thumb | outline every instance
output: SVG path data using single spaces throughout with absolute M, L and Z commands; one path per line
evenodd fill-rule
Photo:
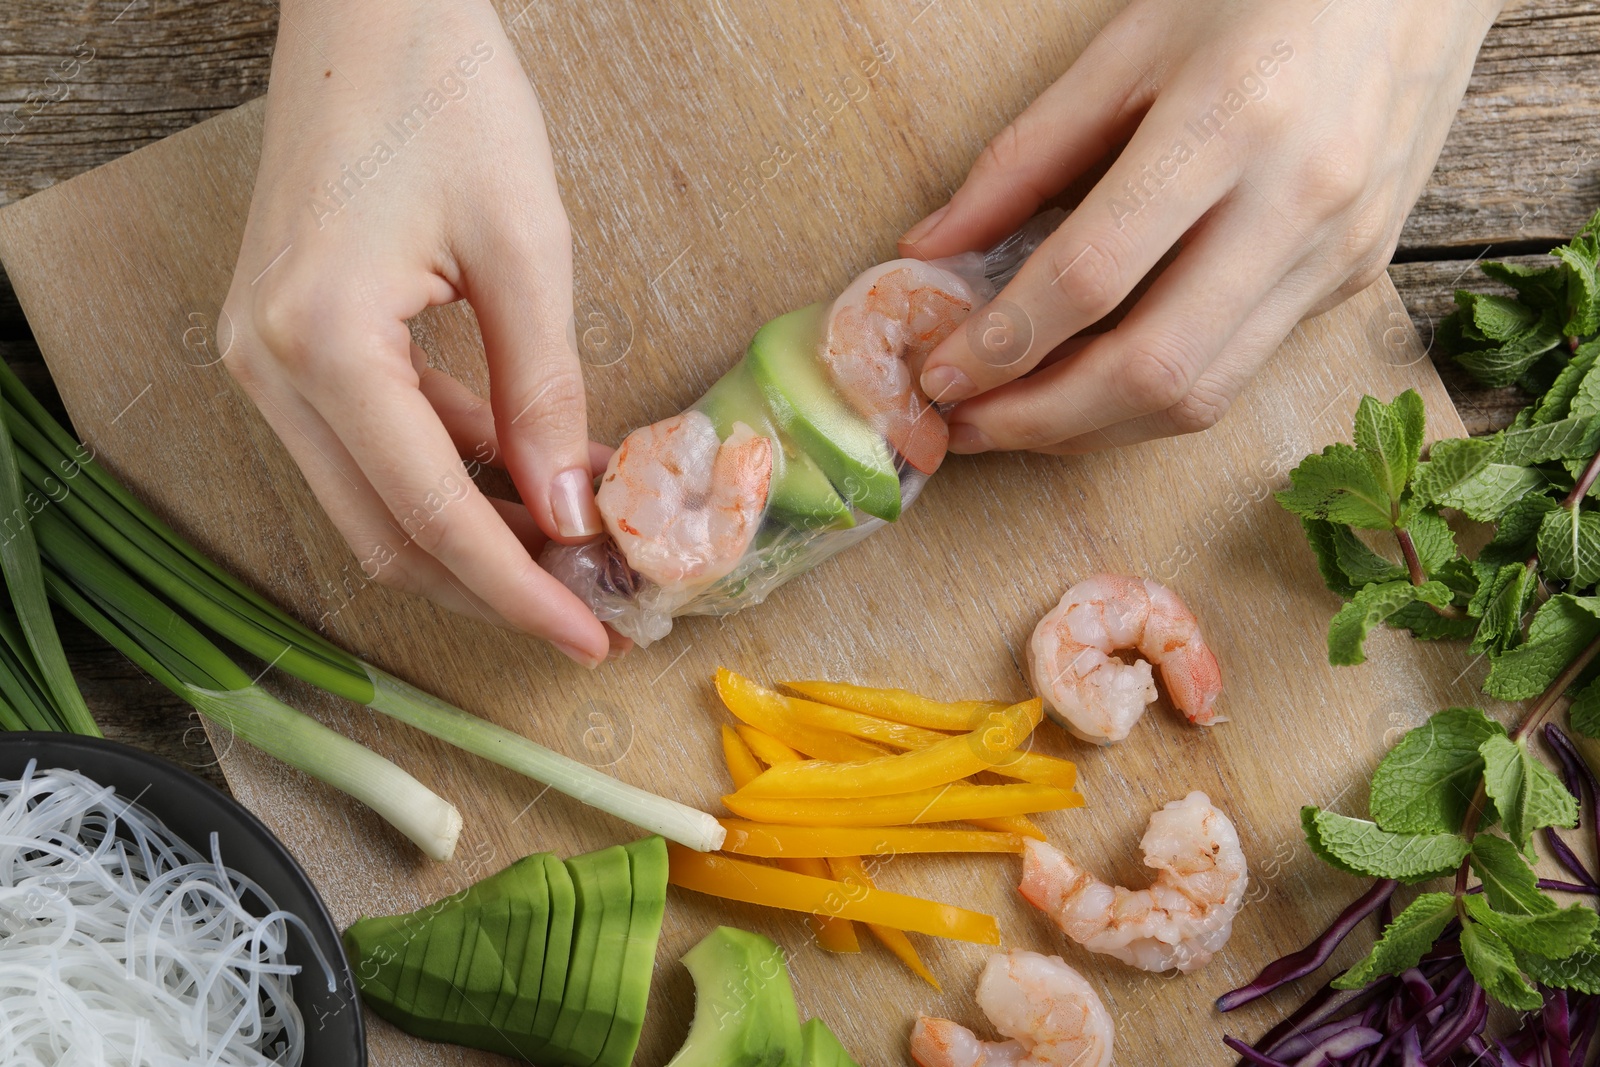
M 572 317 L 570 246 L 562 232 L 488 259 L 493 265 L 482 285 L 469 288 L 468 296 L 479 319 L 489 368 L 491 405 L 505 465 L 535 521 L 548 537 L 568 544 L 598 536 L 603 527 L 593 493 L 584 388 Z

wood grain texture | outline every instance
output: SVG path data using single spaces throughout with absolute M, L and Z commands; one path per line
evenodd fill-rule
M 79 429 L 107 464 L 206 550 L 349 647 L 413 682 L 582 759 L 598 725 L 618 738 L 617 776 L 715 810 L 722 790 L 711 668 L 722 664 L 762 677 L 827 676 L 909 686 L 942 696 L 1021 696 L 1021 648 L 1033 624 L 1072 580 L 1100 570 L 1142 572 L 1174 584 L 1201 617 L 1228 675 L 1228 725 L 1201 732 L 1155 708 L 1126 744 L 1102 752 L 1041 729 L 1040 747 L 1079 760 L 1089 808 L 1040 819 L 1052 837 L 1109 878 L 1141 885 L 1136 843 L 1150 810 L 1192 788 L 1205 789 L 1236 817 L 1253 870 L 1252 896 L 1226 952 L 1201 973 L 1177 980 L 1143 974 L 1082 953 L 1015 897 L 1015 860 L 900 859 L 879 874 L 885 886 L 995 911 L 1008 944 L 1057 951 L 1092 977 L 1119 1022 L 1120 1063 L 1226 1064 L 1212 999 L 1312 933 L 1359 888 L 1306 853 L 1295 814 L 1306 801 L 1361 812 L 1360 782 L 1395 734 L 1444 704 L 1481 699 L 1458 650 L 1379 634 L 1366 667 L 1332 670 L 1322 654 L 1322 628 L 1336 601 L 1323 590 L 1294 520 L 1269 500 L 1299 455 L 1345 433 L 1359 395 L 1420 388 L 1430 405 L 1432 436 L 1463 432 L 1387 281 L 1298 330 L 1217 431 L 1106 455 L 1064 460 L 1018 455 L 952 460 L 905 519 L 737 618 L 686 620 L 659 645 L 587 674 L 545 648 L 371 585 L 347 584 L 353 563 L 278 443 L 191 332 L 217 315 L 244 220 L 262 109 L 254 103 L 0 212 L 0 252 Z M 623 362 L 590 372 L 592 432 L 603 440 L 679 409 L 729 364 L 761 321 L 827 294 L 892 248 L 892 236 L 956 182 L 975 149 L 1086 42 L 1090 24 L 1067 29 L 1020 2 L 973 34 L 972 9 L 950 2 L 918 10 L 870 3 L 851 14 L 804 8 L 774 25 L 732 7 L 684 5 L 676 18 L 643 7 L 538 5 L 512 28 L 547 107 L 562 165 L 595 176 L 567 197 L 579 247 L 579 300 L 627 324 L 632 346 Z M 366 810 L 219 737 L 228 783 L 303 859 L 339 920 L 414 907 L 536 848 L 576 852 L 630 836 L 619 823 L 356 708 L 267 676 L 285 698 L 396 760 L 459 804 L 469 820 L 456 862 L 430 865 Z M 673 891 L 640 1065 L 662 1064 L 686 1029 L 693 993 L 676 956 L 718 921 L 765 931 L 787 946 L 802 1008 L 825 1017 L 866 1064 L 903 1062 L 907 1027 L 918 1010 L 983 1024 L 969 997 L 984 949 L 921 941 L 948 992 L 935 996 L 875 949 L 841 960 L 808 945 L 801 920 Z M 427 314 L 416 331 L 431 357 L 481 387 L 483 370 L 469 313 L 455 306 Z M 373 1020 L 370 1046 L 380 1067 L 488 1063 L 494 1058 L 420 1044 Z M 1253 1036 L 1283 1009 L 1281 1001 L 1240 1012 L 1227 1028 Z M 560 77 L 532 41 L 607 42 L 606 49 L 558 48 Z M 744 182 L 780 146 L 793 158 L 763 185 Z M 994 68 L 981 90 L 959 74 Z M 861 63 L 877 54 L 877 75 L 863 81 Z

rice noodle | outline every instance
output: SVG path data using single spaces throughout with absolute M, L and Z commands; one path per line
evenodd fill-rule
M 223 865 L 216 834 L 211 834 L 209 859 L 177 837 L 146 809 L 72 770 L 38 771 L 31 761 L 20 779 L 0 782 L 0 1062 L 10 1067 L 143 1066 L 301 1064 L 306 1030 L 292 994 L 292 977 L 300 970 L 283 958 L 291 925 L 306 929 L 301 919 L 276 907 L 257 883 Z M 332 992 L 335 974 L 308 935 Z

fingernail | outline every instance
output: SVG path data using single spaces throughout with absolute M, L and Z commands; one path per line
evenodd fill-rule
M 572 645 L 561 642 L 552 642 L 555 648 L 585 668 L 592 669 L 596 668 L 606 657 L 598 657 L 588 650 Z
M 563 537 L 572 538 L 592 537 L 601 531 L 601 520 L 591 487 L 591 474 L 585 468 L 572 468 L 557 475 L 552 484 L 551 507 L 558 533 Z
M 966 399 L 975 394 L 976 390 L 970 379 L 958 368 L 946 364 L 927 369 L 923 374 L 921 380 L 924 391 L 931 400 L 937 403 L 950 403 Z
M 906 244 L 914 244 L 919 240 L 930 235 L 938 225 L 949 209 L 950 205 L 946 204 L 917 223 L 901 237 L 899 243 Z
M 964 423 L 957 423 L 950 426 L 949 450 L 959 454 L 969 454 L 989 451 L 994 447 L 992 441 L 983 431 L 972 425 Z

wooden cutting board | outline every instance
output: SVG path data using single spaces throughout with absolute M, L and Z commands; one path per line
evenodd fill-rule
M 1117 1020 L 1122 1065 L 1229 1063 L 1219 1033 L 1259 1034 L 1290 999 L 1221 1020 L 1210 1001 L 1322 926 L 1360 887 L 1309 856 L 1296 823 L 1303 802 L 1364 812 L 1363 779 L 1394 734 L 1448 703 L 1477 703 L 1479 675 L 1459 648 L 1378 635 L 1368 665 L 1334 671 L 1324 661 L 1323 628 L 1337 602 L 1322 588 L 1296 522 L 1270 500 L 1300 455 L 1346 433 L 1359 396 L 1421 390 L 1435 437 L 1462 428 L 1387 279 L 1298 331 L 1215 431 L 1076 460 L 1012 454 L 950 460 L 905 519 L 736 618 L 683 620 L 666 640 L 590 674 L 544 647 L 355 580 L 353 561 L 278 443 L 217 363 L 211 331 L 231 273 L 249 198 L 263 109 L 257 101 L 0 212 L 0 253 L 81 434 L 106 463 L 200 546 L 345 645 L 426 689 L 634 782 L 716 811 L 727 784 L 716 754 L 722 711 L 709 685 L 718 664 L 763 678 L 826 677 L 907 686 L 943 697 L 1023 697 L 1022 647 L 1034 623 L 1070 582 L 1100 570 L 1142 573 L 1174 585 L 1197 612 L 1225 670 L 1228 724 L 1202 732 L 1155 708 L 1122 746 L 1098 751 L 1042 727 L 1040 747 L 1078 760 L 1088 808 L 1040 817 L 1053 839 L 1111 879 L 1144 885 L 1136 843 L 1152 809 L 1198 788 L 1233 813 L 1252 867 L 1252 893 L 1225 953 L 1188 977 L 1147 975 L 1081 951 L 1015 896 L 1016 859 L 902 858 L 881 871 L 883 885 L 996 912 L 1007 944 L 1059 953 L 1092 978 Z M 614 443 L 631 427 L 678 411 L 725 369 L 763 320 L 837 291 L 859 269 L 893 254 L 893 236 L 948 195 L 983 143 L 1081 51 L 1116 3 L 894 3 L 750 5 L 667 0 L 529 6 L 505 15 L 546 108 L 577 244 L 579 323 L 608 329 L 610 348 L 587 348 L 592 435 Z M 268 675 L 286 698 L 400 763 L 461 807 L 467 823 L 456 862 L 431 864 L 365 809 L 213 732 L 230 785 L 303 859 L 338 920 L 414 908 L 535 849 L 574 853 L 633 837 L 632 828 L 365 711 Z M 971 996 L 984 948 L 918 939 L 945 992 L 936 995 L 872 943 L 857 957 L 832 957 L 809 944 L 800 918 L 672 891 L 640 1065 L 661 1065 L 685 1034 L 693 990 L 677 956 L 719 921 L 765 932 L 786 946 L 802 1010 L 823 1016 L 865 1064 L 904 1062 L 908 1026 L 920 1010 L 984 1027 Z M 424 315 L 416 333 L 432 357 L 481 389 L 484 375 L 471 314 L 457 306 Z M 493 1057 L 419 1043 L 371 1019 L 372 1062 L 381 1066 L 489 1063 Z

